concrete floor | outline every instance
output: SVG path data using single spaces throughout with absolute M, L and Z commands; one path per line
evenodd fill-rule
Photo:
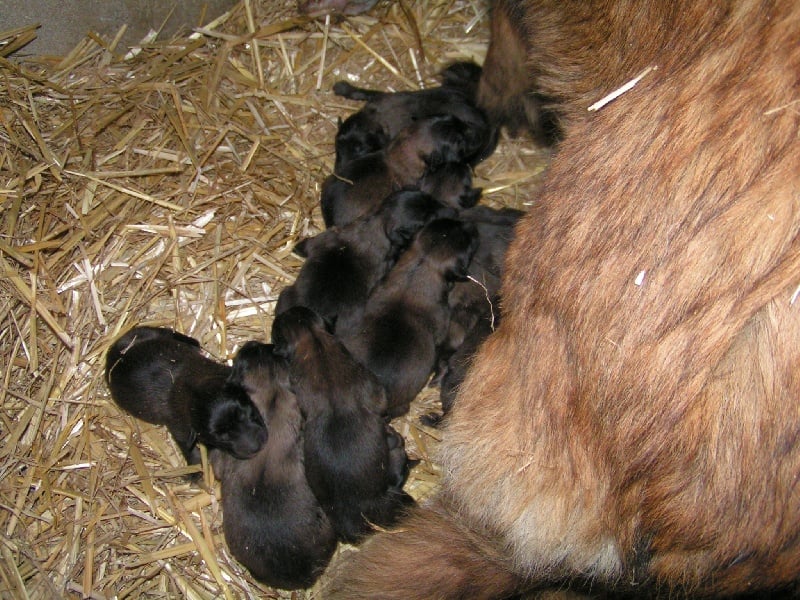
M 17 52 L 16 55 L 65 55 L 91 30 L 109 39 L 115 35 L 124 24 L 129 25 L 122 41 L 126 46 L 134 45 L 144 37 L 150 29 L 161 30 L 160 38 L 168 37 L 182 27 L 192 27 L 209 22 L 233 6 L 236 0 L 0 0 L 0 32 L 37 23 L 41 24 L 37 39 Z

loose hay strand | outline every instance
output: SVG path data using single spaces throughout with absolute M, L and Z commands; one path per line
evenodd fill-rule
M 29 598 L 269 597 L 302 599 L 314 593 L 267 590 L 229 557 L 222 535 L 218 488 L 188 484 L 183 477 L 192 472 L 165 430 L 125 415 L 110 402 L 103 374 L 106 349 L 116 337 L 138 323 L 172 327 L 196 337 L 211 354 L 226 360 L 247 340 L 268 338 L 277 293 L 294 279 L 301 263 L 290 251 L 298 241 L 323 227 L 318 205 L 320 182 L 332 171 L 335 124 L 360 105 L 334 96 L 330 89 L 339 78 L 377 89 L 412 89 L 436 84 L 435 73 L 454 59 L 480 58 L 487 39 L 486 16 L 469 0 L 379 3 L 371 13 L 343 20 L 314 21 L 295 14 L 294 4 L 271 0 L 243 0 L 226 13 L 183 36 L 145 41 L 131 49 L 118 47 L 125 24 L 109 39 L 90 34 L 63 58 L 24 56 L 36 25 L 0 32 L 0 263 L 0 515 L 0 597 Z M 495 156 L 477 167 L 477 179 L 487 182 L 484 202 L 519 208 L 531 200 L 539 176 L 514 165 L 530 165 L 530 144 L 504 141 Z M 412 471 L 407 488 L 420 499 L 434 492 L 438 476 L 434 451 L 442 432 L 419 429 L 415 420 L 438 400 L 429 390 L 408 416 L 395 422 L 413 456 L 425 459 Z

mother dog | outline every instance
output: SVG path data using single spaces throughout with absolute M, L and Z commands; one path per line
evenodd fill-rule
M 635 595 L 721 596 L 794 588 L 800 577 L 800 111 L 800 3 L 781 0 L 692 1 L 628 0 L 497 0 L 492 7 L 492 38 L 480 86 L 481 103 L 494 119 L 512 126 L 555 122 L 562 136 L 540 195 L 518 229 L 507 260 L 502 324 L 484 345 L 460 392 L 444 434 L 442 490 L 393 531 L 377 535 L 343 565 L 326 592 L 330 598 L 499 598 L 549 586 L 590 585 L 597 591 Z

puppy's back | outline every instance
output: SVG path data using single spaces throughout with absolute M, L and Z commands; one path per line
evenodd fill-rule
M 268 441 L 252 459 L 241 461 L 216 450 L 210 455 L 215 473 L 222 480 L 223 528 L 227 544 L 235 558 L 248 568 L 255 578 L 273 587 L 295 589 L 310 587 L 324 570 L 336 546 L 336 537 L 329 521 L 316 500 L 306 480 L 303 455 L 302 418 L 296 397 L 288 388 L 288 375 L 284 364 L 272 352 L 272 346 L 250 342 L 242 348 L 234 361 L 234 367 L 226 386 L 244 391 L 259 410 L 269 429 Z
M 155 424 L 166 424 L 176 418 L 174 407 L 170 406 L 169 400 L 176 377 L 179 377 L 187 361 L 201 356 L 199 343 L 194 339 L 167 328 L 141 326 L 133 329 L 116 340 L 107 352 L 105 376 L 114 401 L 122 408 L 139 419 Z M 179 417 L 188 419 L 188 411 Z

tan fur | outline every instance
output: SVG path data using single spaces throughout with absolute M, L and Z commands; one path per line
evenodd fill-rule
M 573 2 L 496 2 L 493 12 L 524 32 L 532 90 L 554 99 L 565 131 L 540 196 L 519 228 L 507 258 L 502 325 L 483 347 L 462 387 L 443 436 L 444 489 L 432 506 L 446 505 L 450 527 L 436 526 L 423 509 L 402 526 L 402 550 L 392 551 L 392 532 L 374 539 L 334 584 L 344 598 L 381 592 L 385 598 L 457 598 L 499 564 L 516 574 L 515 585 L 486 583 L 477 597 L 504 597 L 510 590 L 578 579 L 609 590 L 713 596 L 780 588 L 797 582 L 800 570 L 800 301 L 791 303 L 800 282 L 800 17 L 800 5 L 792 2 Z M 474 579 L 441 581 L 433 577 L 447 562 L 447 545 L 472 549 Z M 586 107 L 652 65 L 658 66 L 632 89 L 593 114 Z M 405 572 L 414 585 L 384 588 L 383 571 Z M 503 107 L 515 100 L 488 96 L 505 93 L 481 82 L 483 102 Z M 371 573 L 360 581 L 349 580 L 355 567 Z M 493 42 L 486 61 L 503 61 Z

